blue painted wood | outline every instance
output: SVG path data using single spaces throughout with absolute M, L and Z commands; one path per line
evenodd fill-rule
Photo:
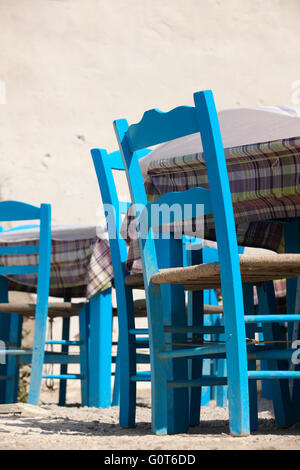
M 162 359 L 158 357 L 158 353 L 164 349 L 165 345 L 163 326 L 163 321 L 161 313 L 164 311 L 164 306 L 162 301 L 160 287 L 156 286 L 151 283 L 151 278 L 154 273 L 158 271 L 158 265 L 155 252 L 154 238 L 149 237 L 144 239 L 139 238 L 139 244 L 142 255 L 143 271 L 149 330 L 150 358 L 152 375 L 151 376 L 152 416 L 152 428 L 155 433 L 160 434 L 165 434 L 168 430 L 168 397 L 167 384 L 168 370 L 167 365 Z M 127 179 L 131 195 L 131 198 L 134 203 L 146 206 L 147 202 L 142 176 L 140 171 L 138 153 L 131 154 L 125 135 L 128 129 L 128 125 L 126 120 L 119 120 L 114 123 L 118 140 L 122 152 Z
M 89 315 L 90 307 L 89 302 L 85 302 L 79 312 L 79 324 L 80 346 L 80 367 L 81 373 L 83 377 L 81 381 L 81 392 L 82 406 L 89 406 L 89 392 L 90 374 L 93 372 L 89 370 Z
M 295 351 L 294 349 L 282 349 L 280 350 L 267 348 L 269 349 L 262 349 L 264 348 L 260 346 L 259 351 L 248 352 L 248 358 L 251 359 L 257 359 L 255 360 L 262 359 L 264 360 L 269 359 L 278 359 L 276 360 L 282 359 L 291 360 L 292 356 Z M 265 369 L 267 368 L 263 369 L 261 370 L 267 370 Z
M 71 346 L 79 346 L 83 343 L 81 341 L 69 340 L 50 340 L 45 342 L 46 344 L 53 345 Z
M 171 208 L 177 206 L 175 211 L 170 212 L 170 223 L 178 222 L 179 221 L 202 216 L 212 213 L 212 208 L 210 198 L 209 190 L 197 187 L 198 188 L 192 188 L 183 192 L 173 192 L 164 194 L 153 202 L 149 202 L 141 214 L 141 218 L 145 217 L 144 213 L 148 213 L 148 222 L 150 226 L 153 218 L 152 211 L 153 206 L 157 211 L 157 207 L 164 205 Z M 186 210 L 187 206 L 190 206 L 190 211 Z M 197 204 L 190 203 L 197 200 Z M 199 206 L 203 205 L 203 207 Z
M 124 171 L 124 165 L 123 161 L 122 156 L 119 150 L 112 152 L 109 155 L 109 161 L 108 166 L 111 170 L 115 170 Z M 149 149 L 143 148 L 139 151 L 139 158 L 145 157 L 150 151 Z M 94 152 L 92 149 L 92 153 Z M 104 152 L 106 153 L 105 149 Z
M 59 400 L 58 404 L 61 406 L 65 406 L 66 402 L 67 385 L 67 381 L 60 381 L 59 388 Z M 70 318 L 63 318 L 62 321 L 62 340 L 68 341 L 69 340 L 70 332 Z M 63 363 L 60 367 L 60 375 L 67 375 L 68 371 L 68 365 Z M 66 353 L 68 353 L 69 349 L 68 344 L 64 343 L 66 344 L 62 344 L 61 352 Z M 65 301 L 70 301 L 70 299 L 65 299 Z
M 167 325 L 174 325 L 179 330 L 174 333 L 166 334 L 165 337 L 166 343 L 169 343 L 169 350 L 174 352 L 180 347 L 176 344 L 181 344 L 186 341 L 186 333 L 179 329 L 180 327 L 187 327 L 187 321 L 185 303 L 185 296 L 183 286 L 165 285 L 161 287 L 161 292 L 163 300 L 164 322 Z M 186 388 L 174 390 L 168 390 L 168 432 L 173 434 L 182 432 L 188 428 L 190 419 L 189 392 Z M 160 239 L 156 240 L 156 251 L 160 253 L 159 262 L 159 268 L 182 266 L 183 262 L 183 257 L 182 240 L 175 239 L 172 235 L 169 240 Z M 180 380 L 188 380 L 188 362 L 183 358 L 179 356 L 175 360 L 167 362 L 167 377 L 169 381 Z
M 120 359 L 120 354 L 118 350 L 117 355 L 117 357 L 115 359 L 115 378 L 113 392 L 112 402 L 112 406 L 119 406 L 120 404 L 120 366 L 121 368 Z
M 219 386 L 217 387 L 211 387 L 211 399 L 216 399 L 216 405 L 222 407 L 227 407 L 227 386 Z M 211 338 L 213 340 L 220 341 L 225 341 L 224 330 L 224 326 L 221 326 L 223 321 L 222 317 L 218 314 L 213 316 L 207 316 L 210 322 L 217 326 L 214 328 L 219 328 Z M 227 372 L 226 365 L 226 360 L 222 358 L 218 358 L 213 360 L 211 366 L 211 375 L 215 374 L 220 377 L 226 376 Z M 219 261 L 218 252 L 215 248 L 205 247 L 203 250 L 203 263 L 217 262 Z M 216 294 L 214 290 L 210 290 L 208 291 L 204 291 L 204 304 L 218 305 L 218 300 Z
M 1 255 L 9 255 L 17 253 L 39 253 L 39 262 L 37 266 L 4 266 L 0 267 L 0 273 L 3 275 L 7 274 L 38 273 L 37 301 L 35 315 L 35 327 L 33 345 L 31 375 L 29 394 L 28 402 L 32 404 L 38 405 L 42 375 L 48 307 L 49 284 L 50 274 L 51 240 L 51 207 L 47 204 L 42 204 L 40 208 L 15 201 L 4 201 L 0 203 L 0 221 L 27 220 L 40 219 L 40 242 L 38 246 L 31 247 L 25 246 L 5 247 L 1 249 Z M 6 376 L 10 376 L 10 380 L 6 381 L 5 400 L 9 402 L 16 400 L 17 396 L 18 372 L 18 361 L 13 357 L 14 347 L 20 346 L 21 336 L 21 325 L 22 319 L 16 314 L 10 314 L 10 320 L 7 324 L 10 329 L 9 339 L 10 343 L 13 347 L 9 350 L 6 372 Z M 6 332 L 5 337 L 8 337 Z
M 131 427 L 135 425 L 136 391 L 136 385 L 132 378 L 136 373 L 136 360 L 137 362 L 136 349 L 138 346 L 145 347 L 142 343 L 136 344 L 136 339 L 134 334 L 135 326 L 132 289 L 125 285 L 125 278 L 128 274 L 125 268 L 125 263 L 127 256 L 127 250 L 125 241 L 120 234 L 121 224 L 122 223 L 120 215 L 127 212 L 130 203 L 119 201 L 114 180 L 112 170 L 120 170 L 124 171 L 124 165 L 119 151 L 109 154 L 104 150 L 94 148 L 91 152 L 102 198 L 103 204 L 108 204 L 115 208 L 110 221 L 115 227 L 115 237 L 112 237 L 109 229 L 109 238 L 113 267 L 118 310 L 119 335 L 118 348 L 117 373 L 115 382 L 113 398 L 113 404 L 120 403 L 120 425 L 126 427 Z M 150 151 L 144 150 L 139 153 L 140 158 L 146 155 Z
M 41 208 L 21 202 L 17 201 L 0 201 L 0 221 L 10 221 L 29 220 L 33 220 L 41 218 L 40 212 Z
M 42 204 L 40 208 L 40 231 L 39 254 L 37 293 L 37 299 L 35 315 L 35 322 L 33 346 L 32 365 L 28 403 L 38 406 L 42 376 L 42 371 L 44 359 L 48 306 L 48 302 L 50 278 L 51 248 L 51 207 L 47 204 Z
M 27 265 L 25 266 L 0 266 L 0 275 L 6 276 L 5 275 L 25 274 L 30 274 L 37 273 L 38 271 L 38 265 Z
M 11 314 L 0 314 L 0 339 L 5 343 L 9 341 Z M 1 303 L 8 303 L 9 299 L 8 298 L 8 279 L 0 275 L 0 299 Z M 5 403 L 6 395 L 6 382 L 1 380 L 0 385 L 0 403 Z M 7 376 L 7 364 L 0 364 L 0 377 Z
M 151 372 L 136 372 L 138 373 L 134 376 L 133 376 L 131 380 L 135 382 L 141 381 L 143 382 L 147 382 L 151 380 Z
M 168 327 L 168 326 L 164 328 L 164 331 L 170 333 L 191 333 L 195 335 L 196 334 L 198 338 L 202 333 L 202 335 L 206 333 L 208 335 L 224 333 L 224 326 L 205 325 L 197 327 L 196 326 L 186 327 L 176 327 L 172 325 L 172 326 Z M 198 303 L 196 303 L 196 306 L 198 306 Z M 203 317 L 207 316 L 209 315 L 203 315 L 205 316 Z M 193 291 L 196 292 L 198 291 Z M 193 306 L 192 304 L 191 307 Z
M 11 349 L 8 353 L 8 365 L 9 371 L 6 375 L 10 376 L 10 380 L 6 382 L 5 399 L 2 397 L 2 402 L 8 403 L 17 400 L 18 378 L 18 369 L 20 362 L 28 364 L 31 362 L 31 356 L 29 353 Z M 82 374 L 82 406 L 88 405 L 88 394 L 87 390 L 88 382 L 88 374 L 87 365 L 85 362 L 85 354 L 83 353 L 77 358 L 71 355 L 60 355 L 51 353 L 50 357 L 46 352 L 44 363 L 58 364 L 62 364 L 61 376 L 66 377 L 67 363 L 80 363 Z M 16 245 L 7 247 L 0 247 L 0 256 L 6 255 L 25 254 L 39 254 L 39 245 Z M 81 342 L 75 341 L 61 340 L 45 341 L 45 344 L 52 345 L 62 345 L 62 351 L 67 346 L 80 346 L 83 351 L 83 344 L 88 342 L 88 329 L 84 329 L 85 333 L 80 335 L 84 338 Z M 61 405 L 65 404 L 66 388 L 66 381 L 65 379 L 60 382 L 59 403 Z M 21 225 L 5 230 L 8 232 L 19 230 L 24 230 L 36 228 L 40 228 L 40 225 L 26 224 L 28 225 Z M 38 265 L 31 268 L 24 268 L 30 272 L 38 272 Z M 65 329 L 64 336 L 68 336 L 66 329 L 69 318 L 64 318 Z M 16 315 L 16 320 L 20 325 L 22 322 L 22 315 Z M 22 210 L 24 206 L 23 203 L 18 204 L 18 210 Z M 19 347 L 21 342 L 21 330 L 19 325 Z M 15 327 L 11 325 L 10 330 L 14 336 Z M 10 209 L 14 206 L 11 202 L 5 207 Z M 15 386 L 14 398 L 12 399 L 13 382 Z M 19 215 L 19 220 L 23 219 L 23 215 Z M 3 387 L 1 383 L 0 388 L 0 394 Z M 14 272 L 20 268 L 13 268 Z M 32 206 L 29 207 L 31 212 Z M 10 266 L 6 269 L 10 270 Z M 8 317 L 12 317 L 9 313 Z
M 300 422 L 300 410 L 299 397 L 300 389 L 298 381 L 291 381 L 291 395 L 293 410 L 294 420 L 295 424 Z M 297 282 L 295 300 L 295 314 L 300 314 L 300 279 L 298 276 Z M 291 334 L 292 341 L 297 341 L 296 345 L 299 344 L 300 336 L 300 332 L 299 323 L 294 323 L 294 329 Z M 292 368 L 295 371 L 300 371 L 299 364 L 293 364 Z
M 300 219 L 298 218 L 293 221 L 285 223 L 284 226 L 285 251 L 289 253 L 300 253 Z M 300 287 L 299 282 L 299 278 L 295 279 L 287 279 L 286 284 L 287 288 L 286 301 L 288 314 L 293 312 L 299 315 L 300 311 L 299 296 L 300 295 L 299 290 Z M 300 422 L 300 407 L 299 403 L 300 385 L 298 381 L 291 382 L 290 383 L 292 401 L 294 422 L 296 423 Z M 291 341 L 300 341 L 300 332 L 299 323 L 288 324 L 288 339 Z M 293 366 L 294 370 L 300 370 L 299 364 L 294 364 Z
M 209 375 L 205 376 L 201 376 L 203 377 L 201 379 L 191 380 L 186 382 L 184 381 L 169 382 L 168 384 L 168 388 L 172 388 L 193 387 L 197 387 L 218 386 L 223 386 L 227 385 L 228 382 L 227 377 L 217 377 L 214 375 L 211 376 Z
M 82 380 L 83 378 L 82 374 L 69 374 L 63 375 L 57 374 L 45 374 L 41 377 L 44 379 L 49 379 L 68 380 Z
M 166 114 L 154 111 L 145 113 L 142 123 L 128 127 L 127 120 L 118 120 L 114 122 L 117 137 L 123 157 L 132 199 L 137 204 L 147 205 L 147 199 L 137 157 L 134 150 L 200 131 L 205 156 L 210 189 L 212 193 L 211 202 L 214 216 L 219 252 L 223 298 L 228 370 L 230 430 L 233 435 L 249 435 L 249 407 L 245 325 L 243 319 L 243 301 L 237 243 L 228 177 L 218 121 L 212 94 L 210 91 L 194 94 L 195 108 L 178 108 Z M 149 320 L 151 361 L 151 366 L 153 371 L 152 388 L 153 417 L 152 422 L 153 430 L 158 433 L 167 432 L 167 413 L 168 408 L 166 388 L 167 384 L 167 369 L 161 359 L 166 356 L 167 352 L 161 353 L 165 346 L 162 314 L 164 306 L 160 288 L 152 285 L 151 276 L 158 271 L 158 264 L 153 237 L 149 236 L 146 240 L 139 237 L 140 251 L 142 255 L 143 270 Z M 167 357 L 175 357 L 176 350 Z M 182 351 L 183 357 L 187 351 Z
M 105 408 L 111 406 L 111 359 L 112 337 L 112 311 L 111 288 L 93 296 L 90 300 L 90 309 L 89 313 L 90 329 L 89 364 L 89 406 Z
M 78 354 L 72 354 L 50 353 L 46 351 L 44 358 L 44 364 L 81 364 L 81 356 Z M 25 350 L 23 354 L 21 350 L 16 350 L 14 351 L 17 356 L 17 361 L 18 365 L 25 365 L 31 363 L 31 358 L 32 354 Z M 87 406 L 87 403 L 86 403 L 81 406 Z
M 277 425 L 280 427 L 286 427 L 293 423 L 293 416 L 289 390 L 288 383 L 289 382 L 280 380 L 274 381 L 272 379 L 271 386 L 271 390 L 273 401 L 274 412 Z M 270 311 L 276 313 L 277 307 L 274 289 L 273 282 L 264 282 L 263 285 L 257 288 L 258 296 L 258 311 L 259 317 L 262 310 L 267 317 Z M 279 323 L 282 315 L 278 315 L 278 319 L 276 323 L 268 323 L 262 322 L 263 330 L 263 336 L 265 341 L 276 341 L 281 340 L 285 341 L 283 334 L 281 332 Z M 288 362 L 270 359 L 267 364 L 269 370 L 278 370 L 278 374 L 277 377 L 282 376 L 281 369 L 288 369 L 289 365 Z M 276 345 L 276 349 L 283 349 L 285 346 L 283 342 L 282 344 Z M 267 370 L 265 377 L 268 378 Z M 265 371 L 261 371 L 262 375 Z M 271 377 L 275 377 L 273 373 Z
M 18 396 L 19 374 L 19 366 L 18 361 L 16 355 L 8 355 L 7 358 L 7 376 L 11 379 L 6 382 L 6 388 L 5 403 L 16 403 Z M 10 323 L 9 344 L 9 348 L 21 348 L 22 328 L 23 319 L 21 315 L 15 314 L 11 314 Z
M 279 380 L 277 379 L 290 379 L 288 378 L 296 379 L 300 379 L 300 371 L 292 371 L 284 370 L 286 371 L 276 370 L 263 371 L 257 370 L 259 371 L 249 371 L 248 373 L 249 379 L 261 380 L 262 379 L 270 379 L 272 380 L 271 384 L 274 381 L 278 382 Z
M 126 427 L 135 426 L 136 386 L 130 378 L 136 374 L 136 352 L 134 342 L 134 338 L 127 332 L 134 329 L 134 314 L 132 290 L 125 286 L 125 280 L 126 274 L 125 264 L 127 253 L 125 240 L 120 236 L 121 222 L 120 217 L 115 217 L 118 212 L 119 202 L 111 168 L 124 169 L 123 163 L 119 162 L 120 156 L 119 152 L 110 155 L 104 150 L 94 149 L 91 151 L 101 194 L 103 203 L 109 204 L 116 209 L 113 222 L 116 228 L 115 233 L 115 238 L 111 236 L 109 238 L 114 274 L 118 312 L 119 333 L 118 349 L 118 353 L 120 364 L 119 386 L 120 400 L 120 425 Z
M 251 431 L 256 431 L 258 428 L 258 416 L 257 393 L 257 385 L 256 381 L 250 381 L 249 384 L 250 413 L 250 427 Z M 245 314 L 250 315 L 254 314 L 254 307 L 253 284 L 243 284 L 244 308 Z M 254 324 L 248 324 L 246 327 L 246 332 L 247 338 L 255 339 L 255 328 Z M 248 370 L 256 370 L 256 360 L 248 360 Z M 248 349 L 248 352 L 252 352 L 251 351 L 251 345 Z M 252 349 L 254 349 L 253 345 Z
M 202 341 L 204 337 L 203 333 L 207 331 L 204 325 L 204 308 L 203 310 L 204 295 L 202 291 L 197 292 L 188 292 L 188 324 L 193 327 L 198 326 L 199 330 L 203 330 L 201 335 L 200 331 L 197 335 L 193 334 L 187 335 L 192 343 Z M 191 426 L 197 426 L 200 422 L 200 414 L 201 404 L 208 404 L 210 400 L 210 389 L 208 388 L 204 389 L 194 387 L 189 390 L 190 396 L 190 409 L 189 422 Z M 189 361 L 189 380 L 201 379 L 204 370 L 209 373 L 210 371 L 210 360 L 204 360 L 204 362 L 200 356 Z M 189 250 L 186 252 L 187 256 L 187 265 L 199 264 L 203 264 L 203 250 Z
M 212 194 L 211 200 L 213 209 L 215 228 L 218 245 L 224 316 L 225 333 L 228 339 L 226 344 L 227 364 L 229 413 L 230 429 L 233 435 L 249 435 L 249 404 L 246 348 L 243 300 L 237 242 L 229 182 L 218 120 L 212 93 L 209 91 L 195 94 L 194 96 L 206 165 L 210 190 Z
M 37 245 L 21 245 L 19 246 L 15 245 L 13 246 L 1 246 L 0 249 L 0 256 L 5 255 L 30 254 L 38 254 L 39 252 L 39 246 Z
M 128 143 L 128 147 L 131 152 L 149 147 L 187 135 L 199 132 L 199 127 L 195 113 L 194 108 L 186 106 L 182 106 L 165 113 L 157 109 L 150 110 L 145 112 L 141 121 L 137 124 L 131 125 L 127 132 L 126 139 Z
M 245 317 L 245 323 L 259 322 L 260 323 L 271 323 L 292 322 L 299 322 L 300 320 L 300 315 L 292 314 L 293 315 L 287 314 L 281 314 L 275 315 L 271 314 L 261 315 L 259 314 L 254 316 L 250 315 L 251 316 L 247 315 Z

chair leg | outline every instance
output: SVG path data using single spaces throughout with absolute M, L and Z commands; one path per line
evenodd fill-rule
M 82 406 L 89 406 L 89 369 L 88 356 L 88 352 L 89 324 L 89 304 L 87 301 L 79 312 L 79 330 L 80 344 L 80 371 L 82 376 L 81 383 L 81 402 Z
M 162 435 L 168 433 L 168 407 L 167 376 L 167 371 L 166 362 L 158 357 L 159 352 L 165 349 L 165 336 L 163 330 L 163 320 L 162 316 L 163 306 L 161 299 L 160 287 L 151 284 L 145 288 L 148 290 L 148 315 L 152 328 L 152 336 L 149 337 L 151 368 L 151 388 L 152 410 L 152 430 L 155 434 Z
M 59 406 L 65 406 L 66 402 L 67 380 L 60 380 L 59 389 Z M 70 318 L 63 318 L 62 321 L 62 340 L 67 340 L 67 342 L 70 338 Z M 60 374 L 65 376 L 68 372 L 68 364 L 62 364 L 60 367 Z M 62 345 L 61 350 L 62 353 L 68 353 L 69 349 L 70 348 L 66 345 Z M 69 300 L 64 300 L 67 301 L 71 301 Z
M 210 386 L 210 394 L 211 400 L 216 399 L 216 405 L 220 407 L 227 407 L 227 397 L 228 387 L 225 385 L 221 386 Z M 211 362 L 211 374 L 220 377 L 225 377 L 227 368 L 226 359 L 216 359 Z M 203 263 L 214 262 L 219 262 L 218 250 L 214 248 L 205 247 L 202 251 L 203 251 Z M 211 289 L 212 290 L 204 291 L 204 304 L 214 305 L 218 305 L 218 301 L 215 290 Z M 220 316 L 218 315 L 214 315 L 209 317 L 212 325 L 221 325 Z M 216 335 L 212 335 L 212 340 L 218 341 L 220 342 L 224 341 L 225 343 L 225 338 L 224 334 L 218 334 Z
M 228 403 L 227 397 L 228 389 L 227 385 L 223 385 L 225 386 L 220 386 L 216 387 L 216 405 L 219 407 L 226 407 Z M 217 371 L 216 375 L 219 377 L 224 377 L 227 375 L 227 371 L 226 360 L 224 359 L 219 359 L 215 362 L 217 362 Z M 223 341 L 224 339 L 224 335 L 219 335 L 219 341 Z
M 228 388 L 227 385 L 223 385 L 225 386 L 220 386 L 216 387 L 216 405 L 219 407 L 226 407 L 228 403 L 227 396 L 228 392 Z M 216 375 L 219 377 L 226 377 L 227 375 L 227 363 L 226 359 L 218 359 L 214 362 L 216 362 Z M 218 326 L 224 325 L 223 324 L 223 322 L 222 317 L 218 316 L 217 320 L 213 323 Z M 217 337 L 218 341 L 223 342 L 225 342 L 225 335 L 220 333 Z
M 28 403 L 34 405 L 38 405 L 39 403 L 41 385 L 45 351 L 46 332 L 47 326 L 47 308 L 41 308 L 40 304 L 37 305 L 35 320 L 34 338 L 33 345 L 32 361 L 31 370 L 30 387 L 29 392 Z
M 299 401 L 300 391 L 299 380 L 292 380 L 290 386 L 291 384 L 291 392 L 293 411 L 294 419 L 294 423 L 300 423 L 300 406 Z M 291 333 L 291 338 L 293 342 L 294 340 L 296 345 L 299 349 L 300 339 L 300 332 L 299 323 L 294 322 L 294 327 Z M 298 276 L 297 281 L 295 307 L 294 311 L 298 316 L 300 313 L 300 279 Z M 300 367 L 299 363 L 297 364 L 292 364 L 291 368 L 295 371 L 299 371 Z
M 203 326 L 203 292 L 196 292 L 188 292 L 188 318 L 190 326 Z M 189 422 L 190 426 L 197 426 L 200 422 L 200 413 L 202 401 L 207 398 L 202 396 L 202 387 L 191 387 L 189 392 L 190 394 L 190 411 Z M 201 379 L 204 365 L 202 358 L 194 358 L 189 361 L 190 363 L 189 380 Z M 202 340 L 203 335 L 195 337 L 194 334 L 191 339 L 196 342 Z
M 13 403 L 17 402 L 18 393 L 19 377 L 19 370 L 18 357 L 14 355 L 8 355 L 7 358 L 7 373 L 8 379 L 6 382 L 6 394 L 5 403 Z M 9 341 L 10 347 L 15 349 L 20 348 L 21 344 L 22 334 L 22 327 L 23 319 L 22 315 L 12 314 L 10 322 L 10 332 Z
M 295 220 L 284 224 L 285 251 L 288 253 L 300 253 L 300 217 Z M 286 289 L 287 291 L 286 296 L 287 312 L 292 313 L 299 314 L 300 310 L 300 283 L 299 278 L 287 279 L 286 282 Z M 295 423 L 300 422 L 300 407 L 299 403 L 300 387 L 299 380 L 290 380 L 290 386 L 293 410 L 293 419 Z M 288 323 L 288 340 L 300 342 L 300 334 L 299 323 Z M 295 371 L 300 370 L 300 364 L 292 364 L 292 369 Z
M 294 419 L 289 390 L 289 380 L 270 380 L 274 411 L 276 422 L 279 427 L 286 427 L 294 423 Z M 258 296 L 258 312 L 262 314 L 268 314 L 277 312 L 277 307 L 273 282 L 269 281 L 270 282 L 264 282 L 261 286 L 257 288 Z M 265 341 L 270 341 L 285 340 L 280 330 L 280 325 L 277 323 L 263 323 L 263 336 Z M 267 362 L 270 370 L 288 370 L 288 361 L 271 360 Z M 284 344 L 281 345 L 276 345 L 277 349 L 284 346 Z
M 173 389 L 168 389 L 168 433 L 179 433 L 184 432 L 188 429 L 190 412 L 189 405 L 189 390 L 186 388 L 177 388 Z M 183 286 L 177 285 L 161 285 L 161 293 L 163 301 L 163 314 L 165 323 L 174 326 L 187 326 L 187 320 L 185 310 L 185 295 Z M 169 267 L 182 266 L 182 241 L 171 237 L 169 240 L 156 240 L 158 244 L 158 252 L 161 254 L 160 259 L 160 269 L 165 266 Z M 185 357 L 167 361 L 168 380 L 188 380 L 188 361 Z M 165 335 L 166 341 L 171 343 L 171 349 L 178 349 L 186 340 L 186 334 L 169 334 Z
M 136 401 L 136 383 L 130 379 L 136 375 L 136 351 L 135 336 L 129 334 L 130 329 L 134 329 L 135 325 L 134 316 L 134 308 L 132 292 L 131 288 L 125 286 L 117 292 L 119 333 L 116 369 L 117 375 L 114 380 L 119 379 L 120 402 L 119 415 L 119 420 L 122 427 L 135 427 Z
M 250 430 L 255 432 L 258 428 L 258 416 L 257 393 L 257 381 L 251 380 L 249 383 L 249 390 L 250 412 Z M 245 315 L 254 315 L 254 309 L 253 284 L 243 284 L 244 305 L 244 309 Z M 250 324 L 246 326 L 246 332 L 247 338 L 255 339 L 255 326 Z M 248 370 L 256 370 L 256 360 L 248 361 Z
M 120 357 L 119 344 L 117 348 L 117 353 L 115 361 L 115 367 L 114 384 L 113 391 L 112 406 L 119 406 L 120 402 Z
M 203 326 L 204 322 L 203 310 L 204 296 L 203 291 L 188 292 L 188 322 L 190 326 Z M 197 426 L 200 422 L 200 415 L 201 403 L 205 398 L 202 394 L 202 387 L 191 387 L 189 391 L 190 408 L 189 413 L 189 424 L 192 426 Z M 203 359 L 198 357 L 189 360 L 189 367 L 190 365 L 189 376 L 190 380 L 201 378 L 203 373 Z M 201 264 L 203 261 L 203 250 L 189 250 L 186 248 L 187 263 L 190 265 Z M 198 342 L 203 339 L 203 335 L 192 335 L 192 340 Z
M 106 408 L 111 406 L 111 364 L 112 342 L 112 311 L 111 288 L 97 294 L 90 299 L 90 333 L 89 368 L 89 406 Z
M 245 325 L 243 316 L 243 304 L 242 289 L 236 288 L 230 283 L 223 282 L 222 290 L 224 317 L 227 365 L 228 391 L 229 424 L 231 434 L 235 436 L 242 436 L 249 435 L 250 431 L 249 400 L 248 381 L 247 358 L 246 344 Z
M 6 344 L 9 340 L 10 324 L 11 316 L 10 314 L 0 314 L 0 340 Z M 0 299 L 1 303 L 8 303 L 8 281 L 6 277 L 0 276 Z M 6 397 L 6 384 L 4 380 L 0 380 L 0 403 L 5 403 Z M 5 377 L 7 376 L 7 363 L 3 364 L 0 364 L 0 376 Z

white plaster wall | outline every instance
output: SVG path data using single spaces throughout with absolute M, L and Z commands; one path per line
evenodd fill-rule
M 6 105 L 0 104 L 0 198 L 5 199 L 17 199 L 36 204 L 43 202 L 53 203 L 53 223 L 94 223 L 97 206 L 100 198 L 89 151 L 95 145 L 113 150 L 116 146 L 112 125 L 113 119 L 125 117 L 130 121 L 138 121 L 145 109 L 155 107 L 166 110 L 181 104 L 191 104 L 193 91 L 209 88 L 213 89 L 218 108 L 281 104 L 291 104 L 292 83 L 300 78 L 299 36 L 300 24 L 300 0 L 0 0 L 0 79 L 6 83 Z

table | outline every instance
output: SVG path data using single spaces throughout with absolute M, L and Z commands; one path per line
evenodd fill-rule
M 225 154 L 236 224 L 238 244 L 249 249 L 262 248 L 278 252 L 300 252 L 300 136 L 286 138 L 225 148 Z M 146 191 L 149 201 L 156 201 L 163 193 L 182 191 L 195 187 L 208 188 L 208 184 L 204 156 L 201 150 L 191 153 L 179 153 L 172 142 L 165 144 L 146 156 L 141 163 Z M 130 242 L 127 260 L 127 270 L 140 273 L 141 269 L 138 241 L 129 239 L 127 233 L 127 228 L 133 219 L 129 211 L 122 228 L 123 236 Z M 287 309 L 291 312 L 295 312 L 295 299 L 296 279 L 291 279 L 286 284 L 284 280 L 275 283 L 276 297 L 287 297 Z M 204 240 L 216 240 L 212 215 L 204 218 Z M 293 400 L 300 420 L 300 406 L 299 402 L 300 386 L 299 381 L 295 380 L 291 388 Z M 298 331 L 289 331 L 289 339 L 299 340 L 300 336 Z M 193 135 L 194 140 L 201 146 L 199 135 Z M 184 139 L 181 139 L 181 150 L 184 149 Z M 203 236 L 194 232 L 194 236 Z
M 235 216 L 238 242 L 241 246 L 266 249 L 281 252 L 285 251 L 283 221 L 291 221 L 300 216 L 300 137 L 283 139 L 235 147 L 225 148 L 225 154 Z M 146 156 L 143 161 L 145 187 L 149 201 L 154 201 L 163 194 L 172 191 L 183 191 L 197 186 L 208 187 L 204 157 L 202 152 L 176 156 L 169 155 L 165 147 L 169 144 L 164 144 L 163 150 L 165 158 L 159 158 L 159 148 Z M 127 262 L 127 269 L 132 272 L 141 272 L 141 265 L 138 244 L 138 240 L 129 240 L 129 248 Z M 207 216 L 204 221 L 204 239 L 209 240 L 215 240 L 215 234 L 212 216 Z M 277 296 L 285 296 L 285 282 L 278 282 L 276 286 Z M 130 213 L 124 222 L 122 230 L 126 239 L 127 235 L 126 227 L 132 222 Z M 201 144 L 199 136 L 195 135 L 194 140 L 199 139 L 199 148 Z M 176 153 L 170 142 L 171 151 Z M 185 149 L 183 143 L 180 150 Z M 156 158 L 152 157 L 156 152 Z
M 109 407 L 111 403 L 111 363 L 107 359 L 111 354 L 112 314 L 111 291 L 111 282 L 113 275 L 109 244 L 106 235 L 106 231 L 103 227 L 70 225 L 72 226 L 52 226 L 51 231 L 52 238 L 51 243 L 52 252 L 51 257 L 50 296 L 67 299 L 86 298 L 86 306 L 89 310 L 90 334 L 89 357 L 92 357 L 94 370 L 90 373 L 89 390 L 89 406 Z M 25 274 L 27 275 L 10 276 L 0 282 L 0 302 L 8 301 L 7 289 L 29 292 L 36 292 L 37 274 Z M 21 243 L 27 245 L 37 244 L 39 239 L 39 228 L 29 229 L 0 233 L 0 246 L 6 246 Z M 17 262 L 28 264 L 37 264 L 37 255 L 21 255 L 17 256 L 4 256 L 0 257 L 0 263 L 4 265 L 11 265 Z M 10 316 L 1 315 L 0 324 L 3 340 L 8 329 Z

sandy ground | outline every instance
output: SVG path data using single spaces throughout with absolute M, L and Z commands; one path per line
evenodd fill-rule
M 138 392 L 137 425 L 132 429 L 122 429 L 118 423 L 118 407 L 113 407 L 106 409 L 101 409 L 73 406 L 59 407 L 51 402 L 55 396 L 54 392 L 43 392 L 42 397 L 44 402 L 47 397 L 50 401 L 39 408 L 21 404 L 14 405 L 13 411 L 7 414 L 0 413 L 0 450 L 21 450 L 25 449 L 54 450 L 60 449 L 77 450 L 169 450 L 229 450 L 233 449 L 246 450 L 256 450 L 260 449 L 269 450 L 281 449 L 292 450 L 300 449 L 300 428 L 295 426 L 288 429 L 281 430 L 276 427 L 269 400 L 259 400 L 259 430 L 248 437 L 242 438 L 234 438 L 229 435 L 227 408 L 217 408 L 213 402 L 209 407 L 203 407 L 201 425 L 190 429 L 186 434 L 163 436 L 152 435 L 150 422 L 151 412 L 149 388 L 143 388 Z M 73 398 L 76 398 L 76 390 L 73 390 Z
M 137 387 L 137 414 L 136 427 L 132 429 L 122 429 L 118 423 L 119 407 L 113 407 L 106 409 L 101 409 L 82 407 L 78 405 L 81 401 L 79 381 L 69 381 L 67 385 L 67 407 L 57 407 L 58 397 L 58 386 L 57 382 L 53 384 L 54 388 L 50 390 L 44 380 L 41 393 L 41 407 L 35 407 L 21 403 L 11 406 L 8 413 L 6 408 L 0 405 L 0 450 L 19 449 L 71 449 L 136 450 L 186 450 L 243 449 L 247 450 L 270 449 L 300 449 L 300 427 L 295 426 L 288 429 L 277 429 L 272 409 L 272 403 L 268 400 L 259 399 L 259 430 L 246 438 L 234 438 L 230 436 L 228 424 L 228 409 L 216 407 L 214 402 L 209 406 L 203 407 L 201 411 L 201 425 L 190 429 L 188 433 L 179 435 L 161 436 L 152 435 L 151 426 L 150 386 L 146 383 L 139 383 Z M 28 321 L 24 328 L 29 332 L 23 342 L 26 347 L 31 347 L 32 337 L 32 326 Z M 19 293 L 11 293 L 11 301 L 31 300 L 30 295 Z M 58 338 L 60 333 L 59 324 L 56 324 L 53 337 Z M 72 328 L 72 338 L 76 337 L 78 331 L 75 323 Z M 143 319 L 137 319 L 137 327 L 145 327 Z M 117 329 L 114 321 L 114 339 L 117 339 Z M 74 364 L 72 372 L 79 372 Z

